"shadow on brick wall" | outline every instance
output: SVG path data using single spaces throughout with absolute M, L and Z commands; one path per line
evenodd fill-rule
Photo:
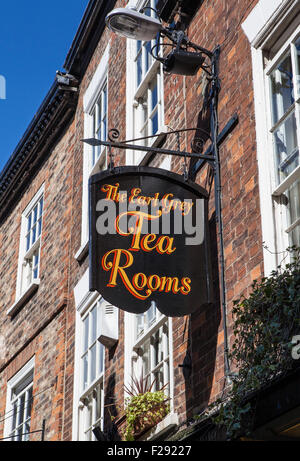
M 212 398 L 215 391 L 213 388 L 213 381 L 214 375 L 220 364 L 216 364 L 218 331 L 221 320 L 221 308 L 220 301 L 218 263 L 216 223 L 215 214 L 213 214 L 209 222 L 212 271 L 214 303 L 206 305 L 200 310 L 189 317 L 188 351 L 191 359 L 191 372 L 189 377 L 185 379 L 187 420 L 192 419 L 197 414 L 206 409 L 210 399 Z

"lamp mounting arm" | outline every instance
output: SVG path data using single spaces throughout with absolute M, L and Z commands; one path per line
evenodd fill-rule
M 200 68 L 208 74 L 209 78 L 213 78 L 212 71 L 212 67 L 215 53 L 190 41 L 184 31 L 168 27 L 162 27 L 157 37 L 156 43 L 151 50 L 152 57 L 163 64 L 164 72 L 186 75 L 195 75 Z M 160 47 L 165 47 L 165 46 L 174 48 L 167 56 L 159 56 L 158 51 Z M 166 37 L 171 43 L 163 43 L 162 37 Z M 204 62 L 207 57 L 210 62 L 207 66 Z M 154 48 L 157 50 L 155 54 L 153 52 Z
M 166 37 L 170 39 L 178 48 L 182 45 L 193 48 L 198 51 L 199 51 L 204 54 L 211 59 L 212 59 L 213 55 L 213 52 L 194 43 L 189 40 L 188 36 L 184 34 L 185 33 L 181 30 L 176 30 L 169 28 L 163 28 L 160 33 L 161 35 Z

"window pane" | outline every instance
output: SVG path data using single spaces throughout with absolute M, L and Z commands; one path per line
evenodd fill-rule
M 43 212 L 43 198 L 41 198 L 40 203 L 39 217 L 41 217 Z
M 88 384 L 88 358 L 87 353 L 83 358 L 83 389 L 86 389 Z
M 158 112 L 156 111 L 154 115 L 153 115 L 151 119 L 152 121 L 152 133 L 150 134 L 156 134 L 158 131 Z
M 23 441 L 22 440 L 23 427 L 21 426 L 17 431 L 17 439 L 15 440 L 19 441 Z
M 299 37 L 296 42 L 295 44 L 297 55 L 297 64 L 296 75 L 297 89 L 298 97 L 300 93 L 300 37 Z
M 30 247 L 30 233 L 29 233 L 26 238 L 26 253 L 29 249 Z
M 33 245 L 35 243 L 36 239 L 36 226 L 34 226 L 32 230 L 32 237 L 31 244 Z
M 91 343 L 92 343 L 96 340 L 97 336 L 97 307 L 95 306 L 91 312 Z
M 100 359 L 99 357 L 100 362 L 99 371 L 100 374 L 103 373 L 104 369 L 104 347 L 103 345 L 99 343 L 100 351 L 100 355 L 99 353 Z
M 160 327 L 159 331 L 156 332 L 154 339 L 154 366 L 158 365 L 163 359 L 162 337 L 162 330 Z
M 40 218 L 38 224 L 38 237 L 40 237 L 42 228 L 42 218 Z
M 96 421 L 97 421 L 101 418 L 102 412 L 101 404 L 102 392 L 102 386 L 103 385 L 99 386 L 97 390 L 96 405 Z
M 23 426 L 25 436 L 24 434 L 23 439 L 25 441 L 29 441 L 30 433 L 29 435 L 30 429 L 30 422 L 26 422 L 28 423 L 25 423 L 24 428 Z
M 289 246 L 295 246 L 300 247 L 300 225 L 298 225 L 291 231 L 289 236 L 290 240 L 289 244 L 291 245 Z
M 34 225 L 37 221 L 38 211 L 38 205 L 36 205 L 34 209 L 33 216 L 33 223 Z
M 102 133 L 102 137 L 103 135 L 102 140 L 105 141 L 106 141 L 107 137 L 107 120 L 105 115 L 105 119 L 104 117 L 102 124 L 103 122 Z
M 17 411 L 18 408 L 17 403 L 18 402 L 15 402 L 13 406 L 13 414 L 12 429 L 13 431 L 16 427 Z
M 32 217 L 31 213 L 28 217 L 28 221 L 27 230 L 29 232 L 31 228 Z
M 87 351 L 89 342 L 89 317 L 88 315 L 84 321 L 84 335 L 83 348 L 83 352 Z
M 27 288 L 30 284 L 32 279 L 32 260 L 29 260 L 25 268 L 23 269 L 26 269 L 27 273 L 26 280 L 27 285 L 26 286 Z
M 12 397 L 17 397 L 33 380 L 33 372 L 30 372 L 27 377 L 23 379 L 21 383 L 14 387 L 12 393 Z
M 292 185 L 288 192 L 289 206 L 290 221 L 290 225 L 294 223 L 300 216 L 300 180 L 298 181 Z
M 38 267 L 34 267 L 33 274 L 33 278 L 36 279 L 38 278 Z
M 294 101 L 293 94 L 293 79 L 291 58 L 290 52 L 271 74 L 272 107 L 273 109 L 273 126 L 283 116 Z
M 145 344 L 143 348 L 143 372 L 144 376 L 147 376 L 149 374 L 150 370 L 150 341 L 148 340 Z
M 92 382 L 95 380 L 96 376 L 96 344 L 91 348 L 90 363 L 90 382 Z
M 32 403 L 32 388 L 30 388 L 27 392 L 26 409 L 26 419 L 29 419 L 31 415 Z
M 151 16 L 151 12 L 152 10 L 150 9 L 151 5 L 151 3 L 149 0 L 145 5 L 143 11 L 144 14 L 148 16 Z
M 155 390 L 159 390 L 164 386 L 163 373 L 162 368 L 161 367 L 159 370 L 155 372 Z
M 299 163 L 299 156 L 297 143 L 296 122 L 295 115 L 293 112 L 279 127 L 274 133 L 274 137 L 275 151 L 277 161 L 278 169 L 278 177 L 279 183 L 292 172 L 296 167 Z
M 136 338 L 138 338 L 142 333 L 143 335 L 144 329 L 144 314 L 140 314 L 136 316 L 136 327 L 137 329 L 136 334 Z
M 38 277 L 39 267 L 39 249 L 38 251 L 34 253 L 33 258 L 33 277 L 36 278 Z
M 147 312 L 146 313 L 147 325 L 146 327 L 147 329 L 155 322 L 156 318 L 156 305 L 154 301 L 153 303 L 152 301 L 151 306 Z
M 141 51 L 137 58 L 136 64 L 137 74 L 137 86 L 139 86 L 142 80 L 142 56 Z
M 151 106 L 151 110 L 152 112 L 157 105 L 158 101 L 157 82 L 156 81 L 151 90 L 152 97 Z
M 24 416 L 25 400 L 25 394 L 23 394 L 19 402 L 19 412 L 18 425 L 22 424 L 24 420 Z
M 152 46 L 152 42 L 150 41 L 145 43 L 145 74 L 148 71 L 151 65 L 152 61 L 151 50 Z
M 163 325 L 164 343 L 164 347 L 166 356 L 169 356 L 169 329 L 167 323 Z
M 101 96 L 100 98 L 96 104 L 96 108 L 95 115 L 96 113 L 95 123 L 96 133 L 98 130 L 100 125 L 101 119 Z
M 103 118 L 105 114 L 106 116 L 107 110 L 107 87 L 105 86 L 103 90 L 103 116 L 102 116 Z
M 165 368 L 164 385 L 167 384 L 168 384 L 164 390 L 164 391 L 166 394 L 166 395 L 170 396 L 170 377 L 169 362 L 165 363 Z
M 97 146 L 93 146 L 92 153 L 92 166 L 94 166 L 96 162 L 97 156 Z

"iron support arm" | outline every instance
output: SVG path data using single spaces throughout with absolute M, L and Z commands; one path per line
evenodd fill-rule
M 101 145 L 107 147 L 112 147 L 120 149 L 126 149 L 142 151 L 149 152 L 162 155 L 170 155 L 175 156 L 195 158 L 204 160 L 210 162 L 214 162 L 216 158 L 212 155 L 208 155 L 171 150 L 145 146 L 128 144 L 121 143 L 117 142 L 103 141 L 93 138 L 88 139 L 83 139 L 82 141 L 92 146 L 99 146 Z

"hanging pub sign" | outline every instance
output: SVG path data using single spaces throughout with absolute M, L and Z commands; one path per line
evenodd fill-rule
M 181 176 L 161 169 L 146 167 L 117 167 L 112 170 L 99 173 L 91 177 L 89 183 L 90 243 L 90 290 L 99 292 L 107 301 L 123 310 L 137 314 L 147 311 L 154 302 L 160 312 L 168 316 L 175 317 L 190 314 L 210 301 L 210 275 L 208 233 L 208 207 L 207 192 L 195 183 L 183 180 Z

